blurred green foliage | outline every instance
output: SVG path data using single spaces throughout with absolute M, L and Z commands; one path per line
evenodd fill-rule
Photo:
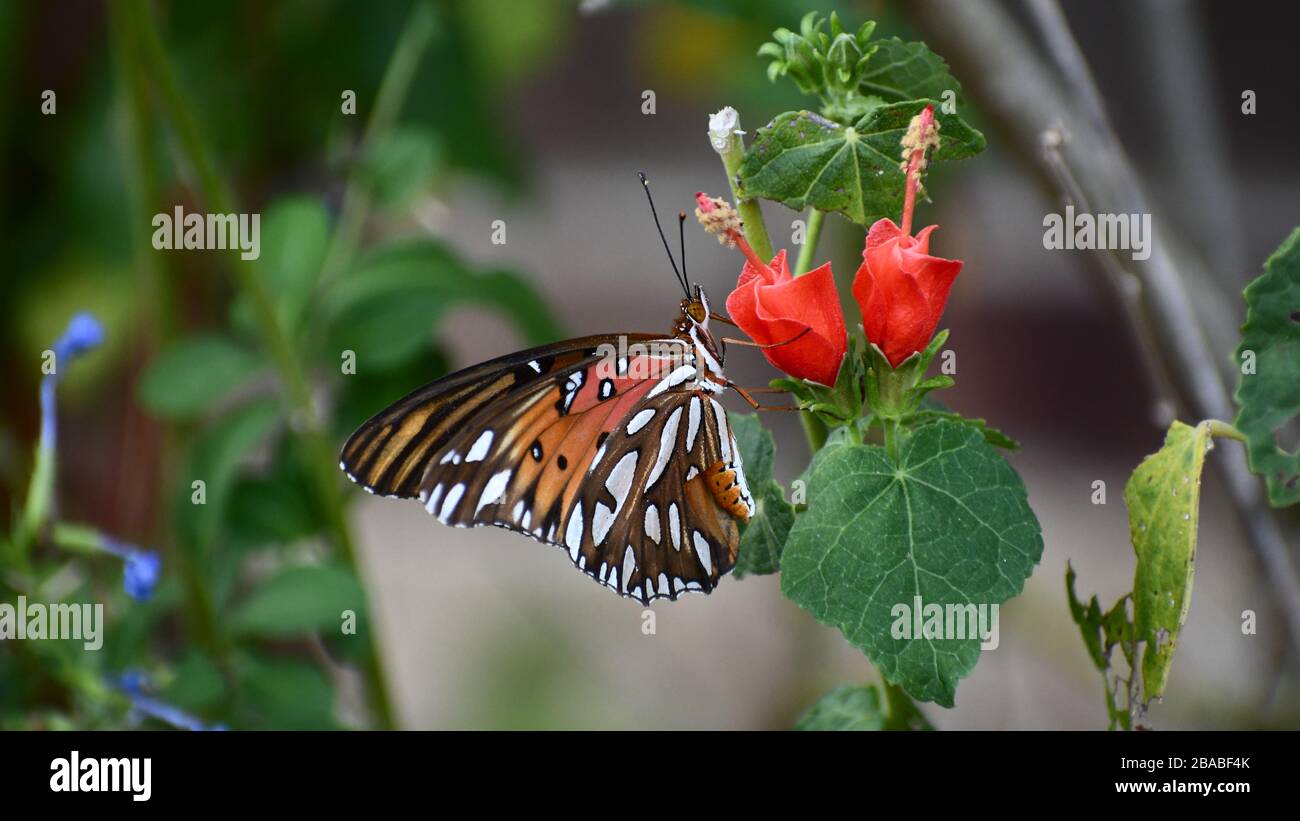
M 510 96 L 580 45 L 575 3 L 553 0 L 229 3 L 111 1 L 74 16 L 40 4 L 0 3 L 0 238 L 6 250 L 0 350 L 8 389 L 0 409 L 0 505 L 14 534 L 32 465 L 41 353 L 76 310 L 92 310 L 107 329 L 106 344 L 70 371 L 60 387 L 65 425 L 56 495 L 58 520 L 83 522 L 161 551 L 164 575 L 151 600 L 137 603 L 122 591 L 119 564 L 57 544 L 47 523 L 31 544 L 0 534 L 0 603 L 25 595 L 42 601 L 104 601 L 109 626 L 102 651 L 86 653 L 77 642 L 12 642 L 0 647 L 0 728 L 122 727 L 133 723 L 132 697 L 115 683 L 127 670 L 147 673 L 153 694 L 203 722 L 238 728 L 313 728 L 378 725 L 395 720 L 375 664 L 379 649 L 340 507 L 356 495 L 320 457 L 320 442 L 336 444 L 383 403 L 450 370 L 438 333 L 441 319 L 466 304 L 502 313 L 530 344 L 554 340 L 563 331 L 523 272 L 478 266 L 434 236 L 402 234 L 419 202 L 446 197 L 456 182 L 474 178 L 513 198 L 530 196 L 525 135 L 511 131 Z M 626 59 L 655 86 L 770 111 L 794 107 L 797 91 L 767 83 L 754 45 L 807 10 L 800 0 L 699 0 L 685 3 L 612 3 L 608 13 L 637 15 Z M 236 276 L 238 257 L 207 253 L 154 253 L 147 221 L 154 213 L 217 211 L 204 159 L 241 211 L 262 214 L 262 254 L 254 269 L 290 358 L 307 378 L 312 419 L 303 419 L 254 293 Z M 485 726 L 537 726 L 576 717 L 546 700 L 546 686 L 524 703 L 513 685 L 501 712 L 476 717 Z M 489 657 L 563 690 L 562 657 L 533 658 L 504 644 Z M 341 704 L 344 668 L 366 672 L 368 704 Z M 41 91 L 57 90 L 57 115 L 39 114 Z M 164 61 L 180 94 L 172 101 L 155 59 Z M 340 111 L 345 88 L 357 92 L 356 117 Z M 354 375 L 341 375 L 345 350 L 362 363 Z M 358 615 L 355 636 L 339 628 L 345 610 Z M 183 116 L 194 120 L 199 146 L 184 140 Z M 391 110 L 377 110 L 385 87 L 398 88 Z M 892 15 L 876 13 L 882 28 L 906 34 Z

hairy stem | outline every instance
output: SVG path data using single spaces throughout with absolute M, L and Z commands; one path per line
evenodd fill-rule
M 727 149 L 721 155 L 733 199 L 742 222 L 744 232 L 755 253 L 764 260 L 770 260 L 774 255 L 773 247 L 770 241 L 763 216 L 757 199 L 743 199 L 738 190 L 738 177 L 744 156 L 744 145 L 741 135 L 734 133 L 730 136 Z

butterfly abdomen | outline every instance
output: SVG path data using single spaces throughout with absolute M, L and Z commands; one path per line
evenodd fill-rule
M 721 508 L 740 521 L 747 522 L 751 515 L 752 511 L 736 468 L 722 461 L 718 461 L 706 469 L 703 473 L 714 499 Z

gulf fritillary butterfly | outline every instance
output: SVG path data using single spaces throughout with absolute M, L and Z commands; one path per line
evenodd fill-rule
M 684 272 L 677 275 L 687 294 L 671 333 L 588 336 L 507 355 L 449 375 L 409 394 L 361 425 L 343 446 L 340 467 L 368 492 L 395 498 L 416 498 L 443 523 L 461 527 L 495 525 L 564 548 L 579 569 L 621 594 L 646 603 L 664 597 L 675 600 L 682 591 L 711 592 L 736 562 L 739 539 L 738 521 L 747 521 L 756 509 L 743 472 L 741 455 L 718 396 L 733 385 L 723 375 L 723 355 L 708 328 L 711 314 L 704 290 L 688 282 Z

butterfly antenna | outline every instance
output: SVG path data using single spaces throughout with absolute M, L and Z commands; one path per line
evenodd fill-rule
M 684 212 L 679 212 L 678 216 L 679 220 L 679 241 L 681 265 L 681 269 L 683 284 L 687 286 L 687 292 L 689 298 L 689 278 L 686 265 L 684 235 L 684 224 L 688 215 Z
M 655 224 L 673 270 L 688 299 L 690 298 L 689 288 L 680 271 L 673 257 L 660 223 L 657 216 L 657 211 L 655 207 L 646 176 L 643 172 L 638 171 L 638 176 L 642 183 L 650 206 Z

